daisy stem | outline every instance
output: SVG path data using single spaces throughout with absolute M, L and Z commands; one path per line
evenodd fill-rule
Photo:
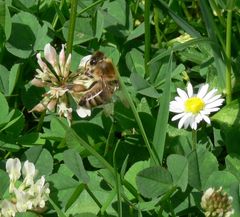
M 197 141 L 197 130 L 192 130 L 192 149 L 195 150 L 196 149 Z
M 226 103 L 229 104 L 231 102 L 232 96 L 231 77 L 231 40 L 232 22 L 232 11 L 230 8 L 227 13 L 226 37 Z
M 70 20 L 68 32 L 67 43 L 67 54 L 68 54 L 72 53 L 72 49 L 74 36 L 74 32 L 76 19 L 77 13 L 77 0 L 71 0 L 71 5 Z

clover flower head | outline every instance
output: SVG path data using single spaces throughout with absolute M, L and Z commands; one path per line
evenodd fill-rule
M 233 213 L 234 215 L 234 211 L 232 207 L 232 202 L 233 198 L 231 196 L 227 196 L 229 195 L 221 189 L 223 188 L 221 187 L 217 190 L 216 190 L 213 188 L 208 188 L 204 193 L 201 199 L 201 207 L 203 208 L 205 216 L 208 217 L 220 216 L 223 217 L 230 217 Z
M 82 58 L 79 65 L 79 69 L 76 73 L 70 72 L 71 60 L 71 53 L 67 57 L 65 53 L 64 45 L 62 45 L 62 49 L 58 55 L 54 47 L 47 43 L 44 48 L 44 57 L 43 60 L 40 53 L 37 54 L 37 60 L 39 67 L 36 71 L 37 73 L 33 80 L 32 78 L 31 84 L 40 87 L 45 87 L 49 90 L 43 95 L 43 99 L 34 107 L 29 112 L 42 112 L 46 110 L 53 112 L 55 111 L 61 116 L 65 117 L 71 126 L 72 113 L 73 109 L 69 107 L 68 96 L 70 94 L 77 104 L 78 103 L 86 90 L 90 87 L 93 82 L 92 78 L 90 78 L 83 73 L 87 66 L 92 55 L 88 55 Z M 83 112 L 79 112 L 79 110 L 77 110 L 78 117 L 83 117 L 90 116 L 91 110 L 82 108 Z M 78 85 L 82 87 L 81 91 L 77 91 L 71 87 Z
M 176 96 L 174 100 L 170 102 L 170 111 L 177 114 L 172 118 L 172 121 L 179 120 L 178 128 L 182 128 L 184 126 L 185 129 L 190 126 L 192 129 L 196 130 L 198 125 L 202 120 L 209 124 L 211 123 L 209 116 L 212 112 L 216 112 L 220 109 L 219 106 L 223 105 L 224 99 L 221 98 L 221 94 L 216 94 L 218 89 L 213 89 L 208 92 L 209 84 L 202 85 L 196 94 L 193 93 L 193 88 L 190 82 L 187 85 L 187 92 L 177 87 L 177 92 L 179 96 Z
M 34 179 L 36 175 L 37 171 L 34 164 L 28 161 L 28 160 L 24 162 L 22 169 L 20 159 L 16 158 L 15 159 L 9 158 L 6 163 L 6 170 L 9 175 L 10 181 L 9 191 L 11 198 L 3 199 L 0 203 L 0 216 L 9 217 L 14 217 L 17 212 L 25 212 L 28 210 L 39 209 L 43 209 L 48 198 L 50 191 L 49 187 L 47 182 L 46 184 L 44 176 L 34 182 Z M 16 186 L 15 182 L 18 180 L 20 185 Z M 20 181 L 21 174 L 24 179 Z

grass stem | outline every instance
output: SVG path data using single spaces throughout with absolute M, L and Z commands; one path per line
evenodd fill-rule
M 231 102 L 232 98 L 232 94 L 231 77 L 231 43 L 232 25 L 232 10 L 228 10 L 227 14 L 227 18 L 226 35 L 226 103 L 228 104 Z
M 151 42 L 150 31 L 150 4 L 151 0 L 145 0 L 144 17 L 145 33 L 145 75 L 148 75 L 149 73 L 149 68 L 148 63 L 150 59 Z
M 74 35 L 75 26 L 77 11 L 77 0 L 71 0 L 71 5 L 70 20 L 68 33 L 67 42 L 67 54 L 70 54 L 72 51 Z

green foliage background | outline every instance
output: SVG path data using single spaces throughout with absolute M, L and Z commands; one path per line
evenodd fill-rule
M 10 157 L 18 157 L 23 161 L 27 159 L 36 165 L 39 176 L 44 175 L 49 183 L 51 192 L 47 210 L 42 216 L 73 216 L 77 217 L 116 216 L 143 217 L 154 216 L 204 216 L 200 206 L 200 201 L 203 191 L 210 187 L 219 188 L 220 186 L 233 197 L 234 216 L 240 216 L 239 186 L 240 182 L 240 150 L 239 71 L 240 57 L 238 40 L 240 29 L 239 21 L 240 9 L 240 1 L 208 0 L 189 1 L 185 0 L 174 1 L 162 0 L 83 0 L 75 1 L 63 0 L 59 1 L 47 0 L 0 0 L 0 7 L 0 153 L 1 158 L 0 181 L 0 200 L 6 193 L 9 180 L 5 170 L 5 161 Z M 41 100 L 41 96 L 46 90 L 30 86 L 37 69 L 36 53 L 42 51 L 46 43 L 51 43 L 59 52 L 62 44 L 67 44 L 68 51 L 72 50 L 72 71 L 76 70 L 81 58 L 98 50 L 102 51 L 117 65 L 120 76 L 120 89 L 113 98 L 112 102 L 93 110 L 93 115 L 86 119 L 81 119 L 74 113 L 71 129 L 65 120 L 53 114 L 34 114 L 27 112 Z M 192 150 L 192 135 L 190 130 L 177 129 L 176 123 L 170 121 L 172 116 L 169 112 L 169 102 L 176 94 L 176 88 L 184 89 L 188 80 L 197 88 L 203 83 L 209 83 L 211 88 L 216 88 L 227 97 L 226 105 L 211 118 L 213 125 L 207 126 L 203 123 L 198 131 L 197 148 Z M 75 29 L 70 26 L 71 8 L 77 3 Z M 39 213 L 18 213 L 17 216 L 39 217 Z M 68 38 L 71 30 L 73 34 L 73 42 Z

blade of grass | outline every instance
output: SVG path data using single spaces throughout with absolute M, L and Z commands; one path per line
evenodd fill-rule
M 208 34 L 209 38 L 216 43 L 212 44 L 211 45 L 212 49 L 216 67 L 218 75 L 218 85 L 223 89 L 225 86 L 225 73 L 224 69 L 225 69 L 223 61 L 222 56 L 221 50 L 219 45 L 217 46 L 215 45 L 219 44 L 217 38 L 216 32 L 218 31 L 217 27 L 214 22 L 214 19 L 212 15 L 209 10 L 209 7 L 211 6 L 208 5 L 206 0 L 199 0 L 199 4 L 201 9 L 202 14 L 205 24 Z
M 232 98 L 232 92 L 231 77 L 231 73 L 232 69 L 231 64 L 231 44 L 232 26 L 232 10 L 233 9 L 229 8 L 227 13 L 227 17 L 226 34 L 226 103 L 228 104 L 231 102 Z M 233 0 L 232 2 L 234 2 Z
M 99 0 L 95 2 L 82 10 L 78 13 L 78 16 L 86 12 L 90 9 L 99 4 L 105 1 L 106 0 Z
M 167 131 L 169 112 L 170 90 L 171 79 L 172 65 L 172 54 L 170 55 L 168 66 L 168 72 L 166 73 L 164 89 L 163 88 L 163 93 L 160 99 L 160 104 L 154 133 L 153 141 L 153 145 L 159 158 L 161 163 L 162 163 L 163 156 L 164 152 L 166 135 Z
M 144 129 L 143 125 L 136 109 L 132 99 L 129 94 L 127 89 L 120 75 L 119 76 L 119 72 L 117 72 L 121 89 L 127 101 L 131 108 L 134 115 L 135 119 L 137 123 L 142 136 L 147 149 L 149 149 L 148 150 L 150 157 L 155 164 L 156 165 L 158 165 L 160 162 L 157 156 L 152 148 L 153 147 L 151 147 Z
M 180 27 L 187 32 L 187 33 L 193 37 L 201 37 L 201 34 L 197 31 L 183 19 L 179 16 L 172 10 L 171 10 L 165 2 L 161 0 L 154 0 L 154 3 L 161 9 L 167 10 L 169 14 Z
M 165 51 L 163 51 L 152 59 L 150 60 L 148 64 L 151 64 L 158 61 L 159 60 L 165 57 L 166 56 L 170 55 L 171 53 L 176 51 L 180 51 L 194 45 L 197 45 L 201 43 L 214 43 L 214 41 L 213 41 L 208 38 L 199 37 L 201 38 L 197 38 L 193 39 L 181 44 L 179 44 Z
M 121 181 L 120 176 L 117 170 L 116 161 L 116 152 L 120 141 L 119 139 L 114 150 L 113 155 L 113 162 L 115 174 L 115 180 L 116 186 L 117 196 L 118 202 L 117 200 L 118 208 L 118 216 L 121 217 L 122 217 L 123 212 L 122 209 L 121 191 Z
M 59 217 L 66 217 L 66 216 L 61 210 L 54 202 L 51 198 L 48 198 L 48 200 L 55 210 L 57 212 L 58 216 Z

